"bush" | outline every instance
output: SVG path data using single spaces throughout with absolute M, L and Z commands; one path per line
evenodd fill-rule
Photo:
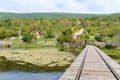
M 62 35 L 59 36 L 59 38 L 57 38 L 57 42 L 60 44 L 62 44 L 64 42 L 68 42 L 68 43 L 72 42 L 72 33 L 71 29 L 66 29 L 62 31 Z
M 64 51 L 64 46 L 62 46 L 58 49 L 61 51 Z
M 115 35 L 111 33 L 112 34 L 108 34 L 108 37 L 112 37 L 111 38 Z
M 104 46 L 106 47 L 105 48 L 109 49 L 113 49 L 115 47 L 112 45 L 108 44 Z
M 95 40 L 99 41 L 97 42 L 102 42 L 102 36 L 97 36 L 99 35 L 95 36 Z
M 49 38 L 54 38 L 55 36 L 53 32 L 51 31 L 47 31 L 48 37 Z
M 33 36 L 33 35 L 29 33 L 25 33 L 24 35 L 23 33 L 23 41 L 27 43 L 28 43 L 32 42 Z

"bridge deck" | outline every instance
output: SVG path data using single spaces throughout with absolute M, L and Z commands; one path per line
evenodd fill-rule
M 90 46 L 90 45 L 86 47 L 77 58 L 67 70 L 61 77 L 60 80 L 120 80 L 119 75 L 120 77 L 120 65 L 113 60 L 99 49 L 97 47 L 93 46 Z

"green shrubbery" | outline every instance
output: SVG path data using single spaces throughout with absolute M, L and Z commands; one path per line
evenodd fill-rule
M 72 38 L 73 38 L 71 29 L 66 29 L 64 30 L 63 30 L 61 35 L 60 35 L 58 39 L 57 37 L 57 41 L 60 45 L 61 44 L 64 42 L 70 42 L 68 43 L 72 42 Z
M 54 38 L 55 36 L 53 32 L 51 31 L 47 31 L 45 35 L 43 36 L 46 38 Z
M 120 49 L 117 49 L 113 48 L 115 49 L 102 48 L 102 50 L 112 58 L 118 62 L 119 64 L 120 62 Z
M 27 43 L 35 42 L 37 38 L 35 38 L 37 37 L 32 34 L 28 33 L 24 33 L 23 35 L 23 39 L 22 40 Z
M 111 49 L 115 48 L 113 45 L 109 44 L 108 44 L 104 46 L 106 47 L 104 48 Z
M 95 38 L 96 41 L 101 42 L 102 42 L 102 36 L 98 35 L 96 35 Z

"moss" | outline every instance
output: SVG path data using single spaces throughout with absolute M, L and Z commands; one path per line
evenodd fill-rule
M 0 56 L 0 71 L 4 71 L 13 70 L 17 70 L 30 71 L 62 71 L 69 67 L 70 65 L 60 66 L 56 65 L 54 66 L 42 65 L 44 66 L 39 66 L 29 63 L 22 61 L 11 61 L 7 60 L 4 56 Z

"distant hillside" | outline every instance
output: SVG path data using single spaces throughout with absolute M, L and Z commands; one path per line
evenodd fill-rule
M 106 14 L 82 14 L 68 13 L 12 13 L 4 12 L 0 12 L 0 18 L 29 18 L 27 19 L 32 18 L 73 18 L 84 17 L 82 18 L 87 17 L 91 17 L 102 16 Z

